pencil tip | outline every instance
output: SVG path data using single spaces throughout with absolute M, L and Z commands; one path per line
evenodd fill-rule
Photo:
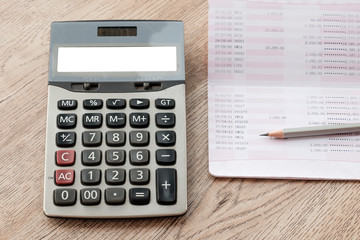
M 262 134 L 259 136 L 268 136 L 270 134 L 268 133 L 264 133 L 266 134 Z

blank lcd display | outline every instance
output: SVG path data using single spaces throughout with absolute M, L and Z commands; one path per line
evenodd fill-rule
M 58 47 L 57 72 L 168 72 L 177 71 L 177 55 L 175 46 L 158 46 L 154 47 Z

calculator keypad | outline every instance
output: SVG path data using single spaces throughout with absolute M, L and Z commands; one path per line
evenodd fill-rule
M 158 205 L 173 205 L 177 202 L 176 137 L 176 132 L 172 129 L 176 126 L 175 99 L 159 98 L 151 103 L 149 99 L 139 98 L 128 99 L 118 98 L 111 98 L 105 99 L 95 98 L 82 100 L 82 106 L 78 107 L 78 101 L 73 99 L 61 99 L 57 101 L 58 113 L 56 117 L 56 123 L 58 130 L 55 134 L 55 141 L 57 149 L 55 156 L 56 169 L 54 173 L 55 185 L 52 196 L 54 205 L 60 207 L 80 205 L 87 206 L 93 206 L 104 204 L 109 206 L 126 205 L 142 206 L 149 205 L 153 196 Z M 148 110 L 152 103 L 158 111 L 150 114 Z M 156 127 L 156 131 L 147 129 L 151 124 Z

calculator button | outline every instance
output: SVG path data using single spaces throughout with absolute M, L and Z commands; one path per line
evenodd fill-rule
M 133 165 L 145 165 L 149 164 L 149 159 L 150 153 L 149 155 L 149 150 L 143 149 L 141 150 L 130 150 L 130 163 Z
M 101 164 L 102 156 L 102 152 L 99 150 L 85 150 L 83 151 L 82 152 L 82 164 L 88 166 L 100 165 Z
M 156 198 L 158 203 L 164 205 L 168 205 L 175 204 L 177 199 L 177 185 L 176 187 L 177 181 L 177 176 L 176 171 L 175 169 L 165 168 L 161 168 L 156 170 L 156 184 L 157 194 Z
M 106 144 L 109 146 L 124 146 L 126 141 L 126 135 L 124 131 L 110 131 L 106 133 Z
M 147 99 L 131 99 L 130 102 L 130 107 L 134 109 L 144 109 L 149 108 L 149 100 Z
M 173 99 L 160 98 L 155 100 L 155 104 L 156 108 L 161 109 L 171 109 L 175 108 L 175 100 Z
M 126 115 L 123 113 L 110 113 L 106 115 L 106 121 L 107 127 L 112 128 L 120 128 L 125 127 L 126 123 Z
M 111 169 L 106 169 L 105 172 L 105 180 L 107 184 L 112 185 L 120 185 L 125 183 L 126 173 L 124 169 L 121 169 L 113 168 Z
M 74 132 L 59 132 L 57 133 L 56 134 L 56 143 L 58 147 L 73 147 L 75 145 L 76 139 L 76 133 Z
M 74 182 L 74 170 L 72 169 L 62 169 L 58 170 L 55 170 L 55 181 L 57 185 L 72 185 Z
M 109 165 L 114 165 L 112 166 L 120 165 L 124 165 L 125 163 L 126 157 L 125 150 L 107 150 L 106 153 L 106 163 Z
M 102 132 L 98 131 L 86 131 L 82 133 L 82 142 L 84 146 L 91 147 L 96 147 L 101 145 L 102 141 Z
M 155 119 L 156 117 L 156 125 L 161 128 L 170 128 L 175 126 L 175 114 L 171 113 L 157 113 Z
M 101 170 L 99 169 L 84 169 L 82 170 L 81 171 L 81 183 L 85 185 L 96 185 L 100 184 L 101 180 Z
M 56 153 L 56 164 L 60 166 L 66 166 L 73 165 L 75 161 L 75 151 L 73 150 L 58 150 Z
M 149 204 L 150 200 L 150 190 L 146 188 L 133 188 L 129 190 L 129 197 L 131 204 L 136 205 L 144 205 Z
M 149 114 L 147 113 L 131 113 L 129 117 L 130 119 L 130 126 L 134 128 L 145 128 L 149 126 Z
M 88 99 L 83 101 L 83 105 L 84 109 L 91 109 L 89 110 L 97 109 L 101 109 L 103 106 L 103 101 L 100 99 Z
M 130 144 L 133 146 L 147 146 L 149 143 L 149 132 L 147 131 L 131 131 L 130 134 Z
M 124 109 L 126 106 L 126 100 L 124 99 L 107 99 L 106 103 L 107 107 L 107 108 L 112 109 Z
M 58 128 L 63 129 L 69 129 L 74 128 L 76 127 L 77 117 L 75 114 L 59 114 L 57 117 L 57 124 Z
M 77 100 L 59 100 L 58 103 L 58 109 L 63 110 L 73 110 L 77 108 Z
M 125 203 L 126 194 L 124 188 L 109 188 L 105 189 L 105 202 L 109 205 L 120 205 Z
M 162 165 L 174 165 L 176 162 L 176 151 L 172 149 L 160 149 L 156 151 L 156 160 L 157 164 Z
M 98 113 L 88 113 L 83 115 L 83 124 L 84 128 L 100 128 L 102 125 L 102 114 Z
M 54 204 L 58 206 L 70 206 L 75 204 L 76 202 L 76 190 L 74 189 L 55 189 L 53 192 Z
M 96 205 L 100 203 L 101 199 L 101 193 L 100 189 L 96 188 L 87 188 L 85 189 L 81 189 L 80 194 L 81 203 L 84 205 Z
M 158 146 L 174 146 L 176 141 L 176 135 L 174 131 L 160 131 L 156 132 L 156 142 Z
M 148 184 L 150 180 L 150 173 L 149 169 L 143 168 L 133 168 L 135 169 L 131 169 L 130 172 L 129 177 L 130 175 L 130 183 L 136 185 L 141 185 Z

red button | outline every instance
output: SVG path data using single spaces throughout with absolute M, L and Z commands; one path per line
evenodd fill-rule
M 74 164 L 75 160 L 75 151 L 73 150 L 60 150 L 56 152 L 56 161 L 57 165 L 61 166 L 72 165 Z
M 74 180 L 74 170 L 72 169 L 63 169 L 59 170 L 56 170 L 55 173 L 55 180 L 57 185 L 69 185 L 73 184 Z

